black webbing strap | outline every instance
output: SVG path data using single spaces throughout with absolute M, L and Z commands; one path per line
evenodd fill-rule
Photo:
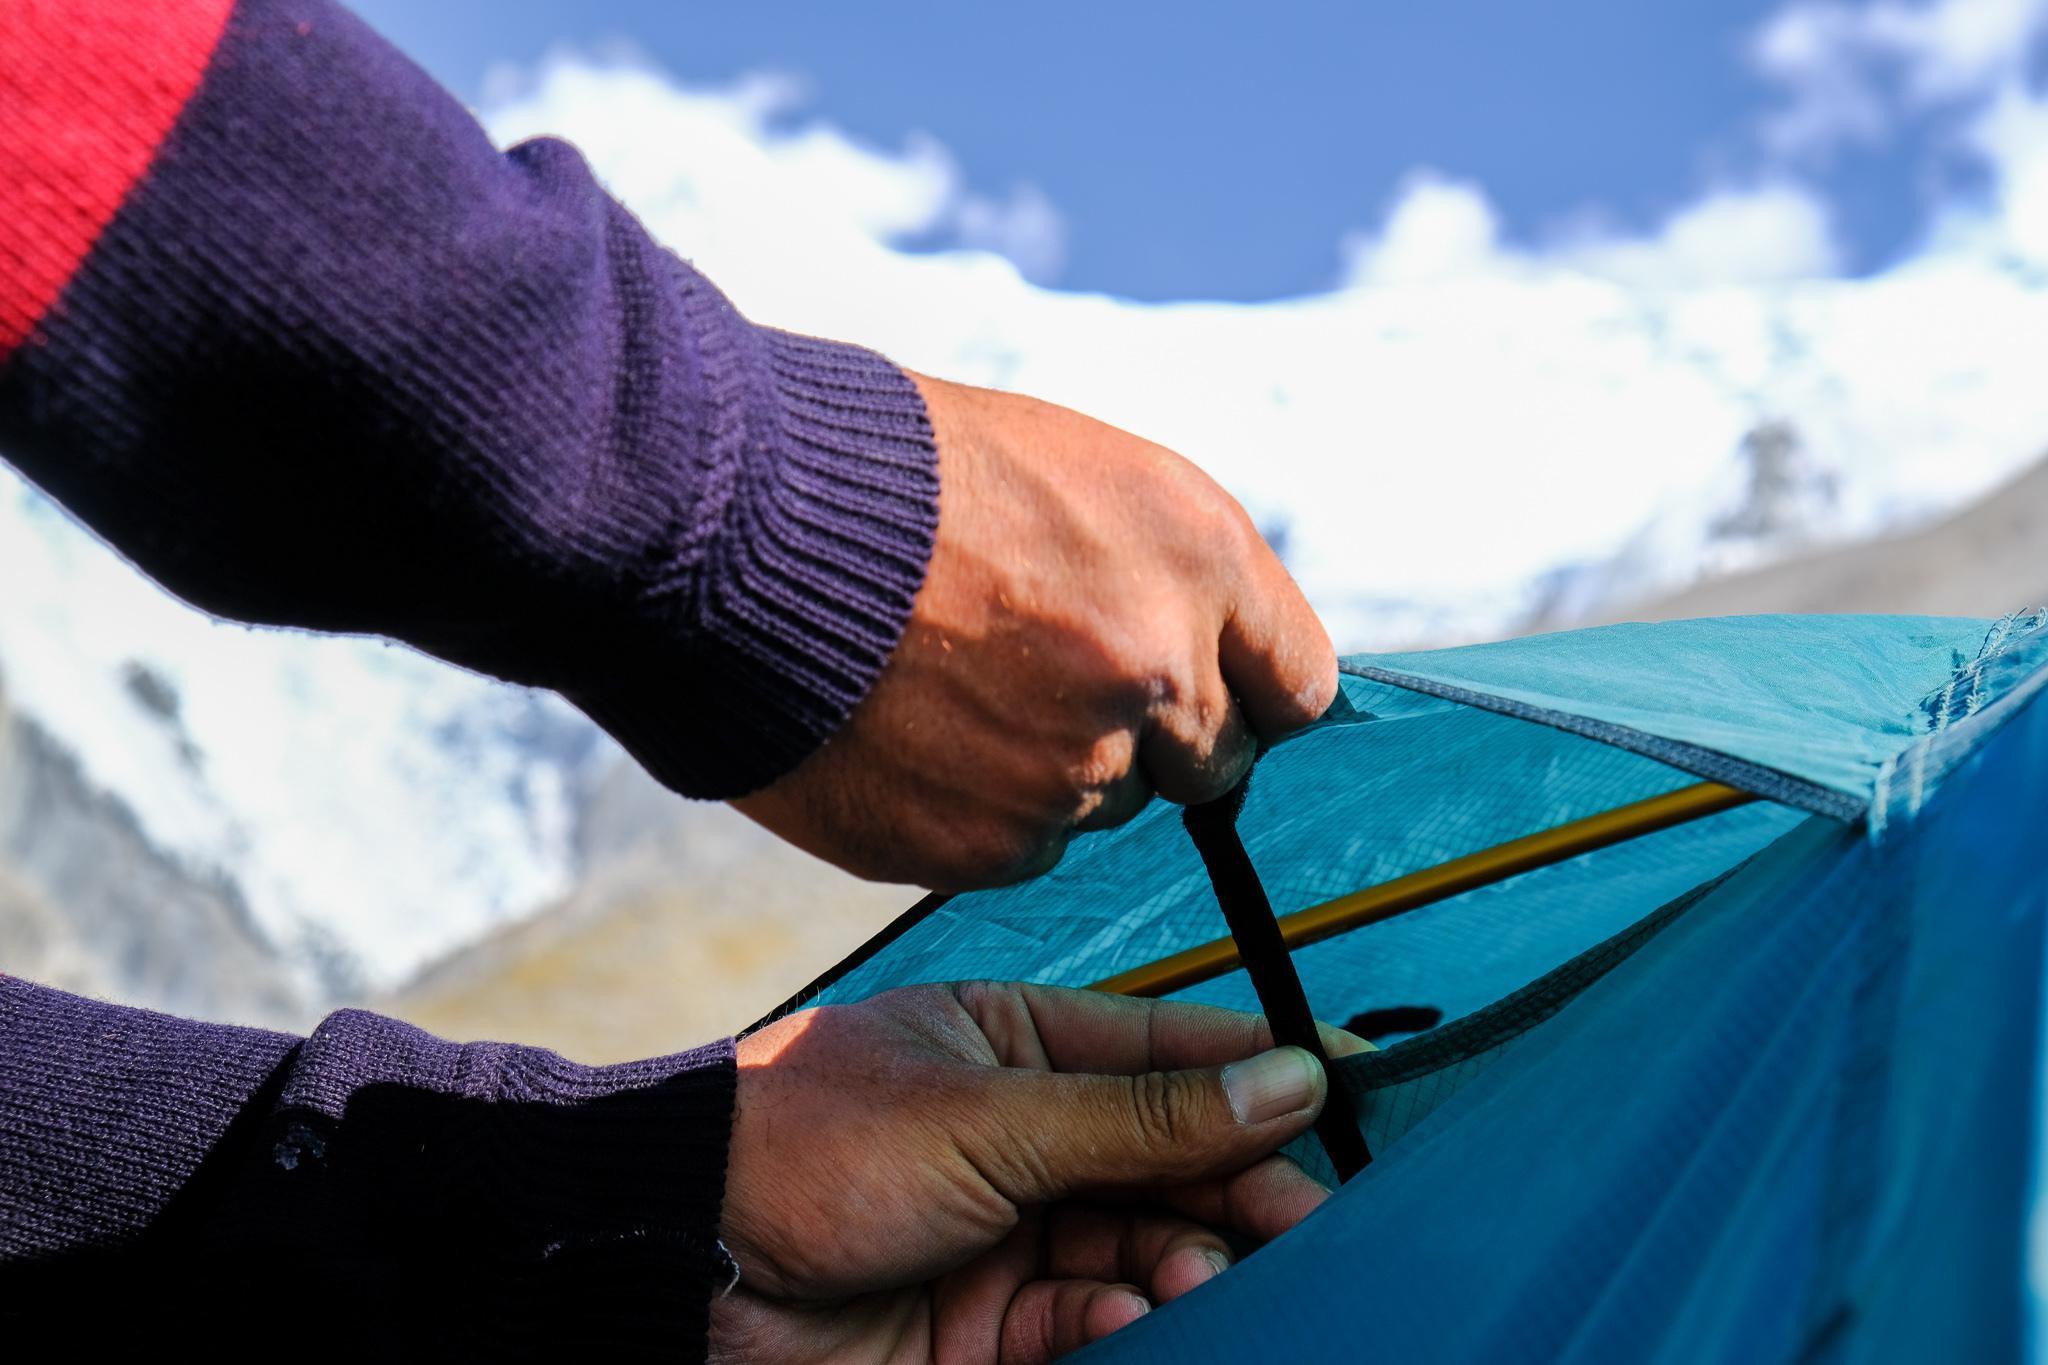
M 1324 1067 L 1330 1091 L 1315 1127 L 1341 1181 L 1347 1181 L 1371 1160 L 1349 1093 L 1322 1046 L 1311 1009 L 1266 894 L 1235 827 L 1251 781 L 1248 775 L 1231 793 L 1215 801 L 1186 808 L 1183 821 L 1206 867 L 1230 932 L 1263 1009 L 1277 1045 L 1294 1045 L 1309 1051 Z

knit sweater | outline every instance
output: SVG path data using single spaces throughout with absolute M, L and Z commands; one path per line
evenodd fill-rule
M 735 1078 L 731 1043 L 612 1068 L 580 1066 L 541 1049 L 498 1044 L 454 1045 L 373 1013 L 340 1011 L 304 1039 L 96 1003 L 17 980 L 0 978 L 0 1324 L 9 1338 L 58 1329 L 93 1359 L 185 1343 L 230 1360 L 288 1344 L 296 1357 L 527 1359 L 555 1346 L 604 1347 L 614 1357 L 701 1358 L 711 1298 L 736 1272 L 717 1235 Z
M 617 736 L 653 774 L 686 795 L 729 798 L 784 774 L 843 723 L 894 648 L 925 570 L 938 515 L 935 451 L 918 393 L 904 373 L 869 351 L 757 327 L 606 195 L 572 147 L 544 138 L 499 153 L 458 103 L 331 0 L 0 0 L 0 454 L 170 591 L 212 612 L 248 621 L 392 636 L 461 665 L 560 692 Z M 491 1333 L 529 1348 L 550 1324 L 580 1339 L 701 1350 L 707 1287 L 730 1273 L 715 1236 L 734 1077 L 730 1044 L 628 1067 L 585 1068 L 530 1048 L 452 1045 L 361 1012 L 333 1016 L 308 1039 L 165 1018 L 0 979 L 0 1319 L 49 1307 L 54 1289 L 123 1274 L 130 1295 L 197 1276 L 212 1298 L 165 1294 L 166 1311 L 341 1285 L 357 1308 L 316 1330 L 377 1334 L 387 1312 L 431 1308 L 467 1351 Z

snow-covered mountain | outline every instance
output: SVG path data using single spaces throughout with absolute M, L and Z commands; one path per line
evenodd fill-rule
M 30 766 L 18 744 L 12 760 L 25 822 L 0 848 L 31 871 L 52 861 L 51 835 L 32 819 L 94 799 L 188 885 L 222 887 L 276 964 L 284 990 L 322 1002 L 394 985 L 420 963 L 567 889 L 575 870 L 576 809 L 584 786 L 615 754 L 590 724 L 554 697 L 500 685 L 379 641 L 250 629 L 213 620 L 169 597 L 12 473 L 0 474 L 0 697 L 16 725 L 49 760 Z M 44 882 L 47 896 L 84 905 L 95 896 L 77 881 Z M 120 973 L 110 982 L 162 998 L 144 979 Z

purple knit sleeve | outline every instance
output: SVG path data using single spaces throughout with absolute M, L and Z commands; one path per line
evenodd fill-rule
M 621 1067 L 583 1067 L 536 1048 L 448 1043 L 393 1020 L 352 1010 L 331 1016 L 307 1039 L 101 1004 L 12 979 L 0 979 L 0 1325 L 51 1323 L 80 1333 L 79 1306 L 103 1304 L 80 1343 L 144 1333 L 158 1346 L 196 1330 L 233 1356 L 271 1329 L 316 1336 L 314 1354 L 410 1359 L 436 1348 L 459 1358 L 528 1357 L 545 1343 L 687 1359 L 704 1351 L 709 1299 L 734 1273 L 716 1236 L 736 1072 L 730 1043 Z
M 544 138 L 500 153 L 455 100 L 331 0 L 239 0 L 199 85 L 150 163 L 27 342 L 0 363 L 0 452 L 171 590 L 212 611 L 245 620 L 390 635 L 460 664 L 563 693 L 621 738 L 658 778 L 691 795 L 729 798 L 773 781 L 834 732 L 866 692 L 899 639 L 929 556 L 937 518 L 936 454 L 918 391 L 902 370 L 862 348 L 753 326 L 706 279 L 652 241 L 566 144 Z

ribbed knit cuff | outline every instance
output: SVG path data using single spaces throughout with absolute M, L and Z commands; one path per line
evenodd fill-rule
M 376 1248 L 370 1297 L 404 1309 L 460 1287 L 473 1302 L 456 1323 L 469 1346 L 506 1342 L 522 1355 L 537 1342 L 570 1342 L 688 1358 L 705 1347 L 710 1296 L 731 1282 L 734 1266 L 717 1237 L 737 1070 L 730 1041 L 665 1058 L 605 1067 L 580 1066 L 546 1050 L 500 1044 L 456 1045 L 381 1016 L 346 1010 L 331 1017 L 309 1038 L 280 1098 L 270 1160 L 285 1187 L 299 1179 L 321 1204 L 354 1223 L 365 1247 Z
M 691 612 L 716 655 L 697 661 L 690 699 L 703 712 L 678 725 L 680 701 L 673 679 L 625 668 L 599 688 L 568 693 L 666 785 L 693 796 L 727 799 L 759 789 L 794 767 L 840 727 L 870 689 L 903 633 L 928 564 L 938 524 L 937 453 L 921 396 L 902 369 L 865 348 L 745 325 L 706 325 L 702 353 L 706 390 L 743 406 L 747 418 L 726 439 L 747 442 L 751 449 L 709 452 L 712 464 L 740 471 L 701 600 Z
M 231 1131 L 298 1042 L 291 1035 L 199 1022 L 103 1003 L 0 975 L 0 1276 L 15 1274 L 22 1260 L 125 1247 L 155 1227 Z

